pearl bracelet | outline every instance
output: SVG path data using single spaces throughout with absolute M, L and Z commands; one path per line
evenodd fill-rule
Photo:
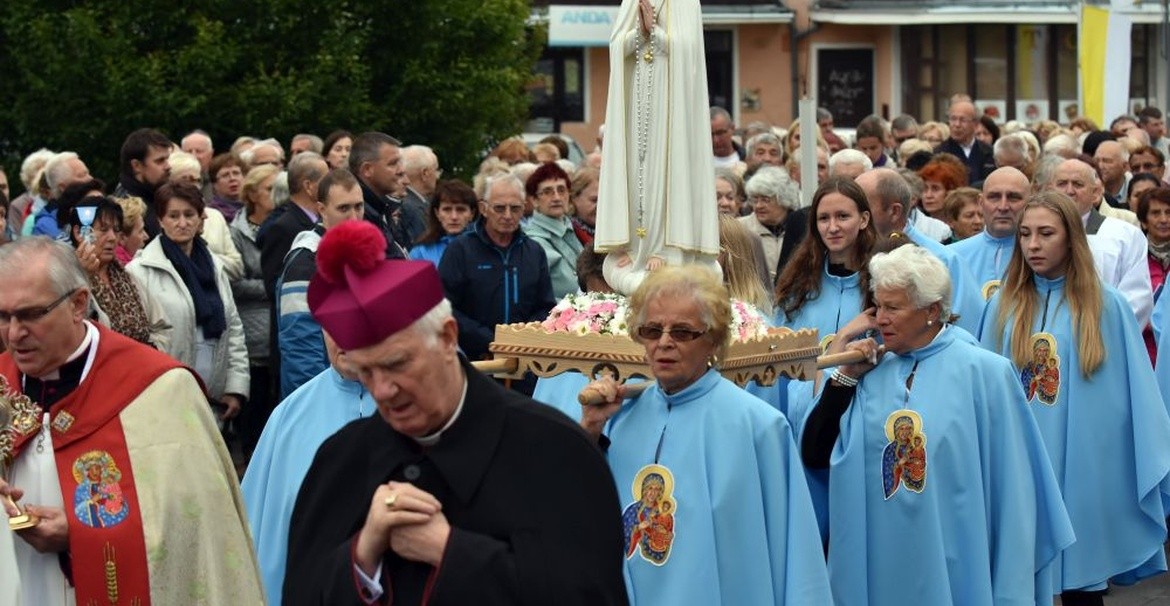
M 833 371 L 833 372 L 829 378 L 841 386 L 849 388 L 858 386 L 859 380 L 844 373 L 838 368 Z

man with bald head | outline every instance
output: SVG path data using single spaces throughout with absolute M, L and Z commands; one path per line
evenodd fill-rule
M 951 136 L 935 149 L 936 153 L 944 152 L 952 154 L 964 162 L 968 169 L 968 184 L 979 184 L 996 168 L 992 148 L 974 137 L 978 119 L 975 107 L 969 100 L 957 100 L 951 104 L 948 114 L 948 122 Z
M 895 232 L 901 232 L 915 244 L 929 251 L 942 261 L 949 271 L 953 287 L 953 310 L 959 317 L 957 324 L 976 335 L 982 315 L 983 301 L 976 289 L 976 285 L 961 257 L 937 241 L 918 230 L 906 218 L 913 194 L 909 185 L 903 177 L 894 170 L 882 167 L 869 170 L 856 177 L 855 181 L 865 193 L 870 206 L 872 218 L 879 235 L 884 238 Z
M 209 201 L 213 198 L 212 182 L 208 174 L 211 161 L 214 154 L 214 149 L 212 140 L 208 134 L 201 130 L 194 130 L 182 138 L 180 144 L 182 151 L 193 155 L 200 163 L 203 186 L 201 192 L 205 200 Z
M 1020 215 L 1029 196 L 1031 187 L 1029 180 L 1023 172 L 1013 167 L 1000 167 L 993 172 L 984 180 L 980 201 L 984 217 L 985 230 L 976 235 L 947 246 L 963 259 L 980 291 L 985 300 L 997 289 L 1011 257 L 1016 243 L 1016 232 Z
M 411 145 L 401 149 L 403 168 L 409 181 L 403 201 L 402 220 L 412 245 L 426 229 L 427 223 L 426 217 L 430 212 L 430 204 L 442 172 L 437 156 L 430 147 L 422 145 Z
M 1103 188 L 1095 170 L 1084 161 L 1069 158 L 1058 165 L 1050 188 L 1068 195 L 1076 203 L 1084 225 L 1095 264 L 1103 282 L 1118 289 L 1130 304 L 1140 326 L 1145 327 L 1151 316 L 1153 301 L 1150 273 L 1146 258 L 1148 243 L 1140 229 L 1124 221 L 1102 213 L 1102 194 Z
M 1132 176 L 1128 171 L 1129 167 L 1129 152 L 1123 144 L 1117 141 L 1108 140 L 1100 143 L 1094 153 L 1093 158 L 1097 165 L 1097 170 L 1103 186 L 1106 199 L 1113 207 L 1124 208 L 1127 202 L 1129 182 Z

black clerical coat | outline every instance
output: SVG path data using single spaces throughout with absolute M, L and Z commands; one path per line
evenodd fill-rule
M 438 498 L 452 528 L 442 561 L 433 579 L 431 566 L 407 561 L 388 550 L 383 560 L 382 585 L 386 591 L 382 603 L 419 605 L 430 582 L 428 605 L 607 605 L 628 603 L 622 572 L 623 543 L 619 501 L 611 474 L 601 452 L 578 427 L 556 410 L 504 389 L 463 362 L 469 388 L 461 414 L 436 445 L 426 448 L 396 432 L 378 415 L 349 424 L 321 445 L 300 490 L 292 517 L 284 593 L 286 604 L 361 604 L 351 552 L 377 487 L 388 481 L 409 481 Z

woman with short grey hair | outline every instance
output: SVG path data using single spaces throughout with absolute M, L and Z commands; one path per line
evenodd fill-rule
M 969 334 L 949 323 L 951 286 L 946 266 L 925 249 L 907 244 L 869 261 L 875 304 L 839 331 L 828 352 L 855 350 L 865 354 L 865 361 L 842 366 L 823 378 L 821 397 L 802 428 L 802 457 L 808 469 L 829 470 L 828 508 L 829 524 L 828 561 L 834 596 L 838 604 L 892 603 L 905 599 L 905 585 L 896 578 L 901 571 L 915 570 L 915 600 L 925 604 L 951 603 L 956 595 L 974 603 L 1051 603 L 1053 588 L 1044 570 L 1075 539 L 1058 485 L 1016 373 L 1007 359 L 982 349 Z M 955 567 L 949 554 L 960 551 L 976 565 Z M 872 339 L 859 336 L 880 332 L 885 351 Z M 899 558 L 884 557 L 897 551 Z
M 790 212 L 798 207 L 800 199 L 799 190 L 783 169 L 765 164 L 747 182 L 745 187 L 752 213 L 739 219 L 746 229 L 759 239 L 762 245 L 769 274 L 769 284 L 775 283 L 785 232 L 785 224 Z

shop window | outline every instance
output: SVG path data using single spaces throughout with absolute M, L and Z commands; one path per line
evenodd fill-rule
M 1007 26 L 984 24 L 963 24 L 936 26 L 906 26 L 901 29 L 904 87 L 902 100 L 904 111 L 924 121 L 944 116 L 951 95 L 960 92 L 971 94 L 981 111 L 990 111 L 998 121 L 1019 120 L 1028 123 L 1052 118 L 1066 124 L 1079 115 L 1077 70 L 1078 54 L 1076 26 L 1063 24 L 1026 24 Z M 1157 42 L 1156 25 L 1134 24 L 1132 32 L 1130 95 L 1130 112 L 1152 102 L 1152 50 Z
M 530 108 L 530 120 L 526 130 L 533 132 L 559 132 L 563 122 L 581 122 L 585 120 L 584 111 L 585 102 L 584 91 L 584 49 L 577 47 L 563 48 L 546 48 L 536 66 L 533 78 L 529 86 Z
M 734 103 L 734 75 L 735 71 L 733 45 L 734 41 L 733 30 L 704 30 L 704 39 L 709 99 L 709 105 L 721 107 L 728 110 L 734 117 L 736 110 Z

